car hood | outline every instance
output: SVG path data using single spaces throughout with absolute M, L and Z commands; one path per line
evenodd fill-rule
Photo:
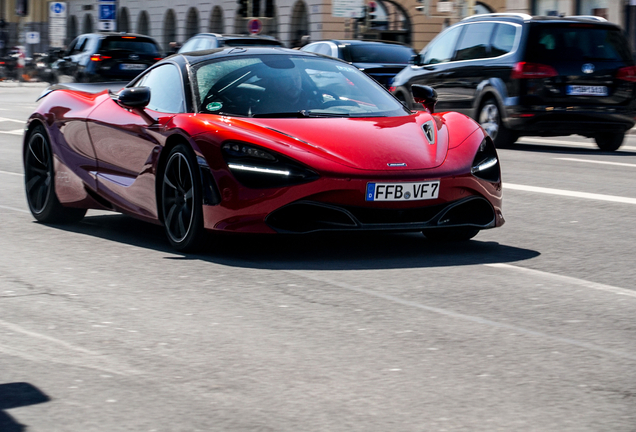
M 250 123 L 260 126 L 276 133 L 290 145 L 356 169 L 378 171 L 417 170 L 434 168 L 441 165 L 445 159 L 449 144 L 447 129 L 443 119 L 435 118 L 427 112 L 422 111 L 416 114 L 397 117 L 359 118 L 318 118 L 296 119 L 251 119 Z M 429 125 L 434 135 L 430 143 L 424 132 L 425 123 Z

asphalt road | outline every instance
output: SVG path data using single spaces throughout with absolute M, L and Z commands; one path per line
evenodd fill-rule
M 160 228 L 117 214 L 91 211 L 78 226 L 56 227 L 35 223 L 25 204 L 21 162 L 21 129 L 41 86 L 0 87 L 0 431 L 32 431 L 540 431 L 636 431 L 636 233 L 636 136 L 629 136 L 620 152 L 599 153 L 589 138 L 524 139 L 513 148 L 500 151 L 504 174 L 504 227 L 483 232 L 466 244 L 435 245 L 416 234 L 294 237 L 276 236 L 230 236 L 217 239 L 203 255 L 181 255 L 171 250 Z

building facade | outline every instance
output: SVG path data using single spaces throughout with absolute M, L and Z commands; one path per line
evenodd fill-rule
M 200 1 L 169 0 L 116 0 L 116 30 L 145 34 L 154 38 L 167 50 L 171 42 L 183 42 L 198 32 L 237 33 L 248 33 L 250 20 L 257 18 L 261 34 L 276 37 L 289 46 L 297 46 L 303 36 L 313 41 L 323 39 L 362 38 L 400 41 L 411 45 L 417 50 L 422 48 L 445 27 L 469 15 L 492 12 L 521 12 L 536 15 L 595 15 L 602 16 L 626 29 L 634 42 L 634 26 L 629 23 L 636 21 L 636 6 L 630 6 L 631 0 L 370 0 L 359 0 L 360 7 L 350 8 L 351 0 L 226 0 Z M 43 52 L 49 48 L 48 33 L 49 9 L 54 2 L 42 0 L 0 0 L 0 25 L 4 21 L 4 28 L 0 28 L 0 55 L 3 46 L 26 45 L 28 53 Z M 67 0 L 66 43 L 81 33 L 99 31 L 99 0 Z M 29 32 L 39 32 L 39 43 L 27 43 L 25 35 Z M 26 17 L 15 13 L 21 7 L 26 7 Z

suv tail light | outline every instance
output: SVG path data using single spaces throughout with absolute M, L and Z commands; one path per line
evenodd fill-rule
M 92 61 L 97 62 L 108 59 L 111 59 L 112 57 L 99 54 L 95 54 L 90 57 L 91 62 Z
M 625 67 L 618 69 L 616 77 L 618 79 L 631 82 L 636 82 L 636 66 L 627 66 L 629 67 Z
M 513 69 L 511 73 L 511 79 L 537 79 L 553 77 L 558 75 L 557 71 L 551 66 L 542 64 L 525 62 L 518 62 Z

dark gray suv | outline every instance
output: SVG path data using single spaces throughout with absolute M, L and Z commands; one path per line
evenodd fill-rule
M 411 109 L 415 106 L 410 87 L 415 84 L 431 85 L 438 93 L 437 111 L 459 111 L 476 119 L 492 137 L 499 148 L 512 144 L 521 136 L 558 136 L 576 134 L 594 138 L 600 149 L 612 152 L 622 144 L 626 131 L 635 125 L 636 105 L 636 69 L 629 44 L 619 27 L 597 17 L 534 17 L 523 14 L 496 13 L 469 17 L 448 28 L 431 41 L 393 81 L 390 90 Z

